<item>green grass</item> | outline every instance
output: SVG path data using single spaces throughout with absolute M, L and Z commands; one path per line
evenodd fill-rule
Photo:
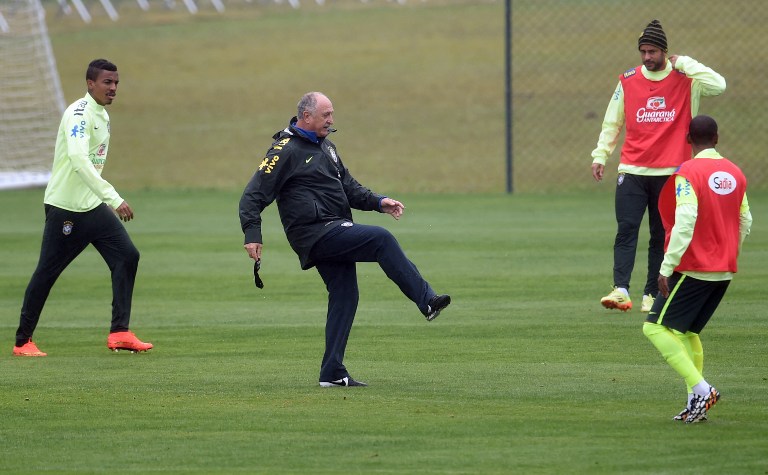
M 768 412 L 766 408 L 765 291 L 768 263 L 768 194 L 750 195 L 756 225 L 745 246 L 740 272 L 704 335 L 707 376 L 724 394 L 707 423 L 687 427 L 669 420 L 684 404 L 684 386 L 641 333 L 642 314 L 603 311 L 597 299 L 609 290 L 613 229 L 612 194 L 504 195 L 403 195 L 407 213 L 398 223 L 383 215 L 357 213 L 357 221 L 384 225 L 395 233 L 408 254 L 438 291 L 450 292 L 455 302 L 429 325 L 374 264 L 360 264 L 361 302 L 345 360 L 353 376 L 371 384 L 358 390 L 323 390 L 316 385 L 323 342 L 325 292 L 315 270 L 303 272 L 286 242 L 273 207 L 267 213 L 262 291 L 253 286 L 250 263 L 243 250 L 236 210 L 239 193 L 214 191 L 145 191 L 126 194 L 138 217 L 126 225 L 142 255 L 135 295 L 133 330 L 157 347 L 146 355 L 114 354 L 105 349 L 110 299 L 108 270 L 91 248 L 69 267 L 54 288 L 35 336 L 48 358 L 13 358 L 10 354 L 23 292 L 37 260 L 42 224 L 41 189 L 0 193 L 4 224 L 0 230 L 0 332 L 6 349 L 0 353 L 0 471 L 7 473 L 587 473 L 765 473 L 768 463 Z M 633 283 L 640 288 L 643 255 L 641 251 Z
M 0 353 L 0 473 L 578 473 L 767 473 L 768 433 L 765 283 L 768 279 L 768 194 L 750 193 L 755 223 L 736 279 L 704 336 L 707 376 L 724 394 L 707 423 L 688 427 L 669 420 L 683 405 L 683 384 L 641 333 L 642 314 L 603 311 L 597 300 L 610 289 L 613 225 L 612 187 L 592 185 L 588 167 L 604 109 L 618 73 L 638 62 L 632 43 L 642 25 L 660 12 L 675 52 L 691 55 L 726 75 L 729 91 L 703 108 L 721 120 L 722 150 L 744 165 L 752 185 L 764 183 L 759 128 L 765 121 L 764 62 L 754 60 L 765 48 L 765 1 L 705 14 L 715 2 L 514 1 L 515 190 L 550 194 L 493 195 L 504 188 L 503 1 L 356 2 L 338 0 L 320 8 L 307 1 L 298 12 L 282 6 L 228 2 L 225 15 L 213 14 L 205 1 L 197 16 L 157 9 L 140 14 L 135 2 L 119 2 L 121 20 L 112 24 L 93 2 L 94 24 L 56 16 L 51 1 L 47 20 L 67 101 L 82 95 L 84 66 L 94 57 L 108 57 L 121 67 L 120 94 L 110 110 L 113 132 L 106 175 L 135 208 L 138 218 L 126 225 L 142 255 L 134 302 L 133 330 L 157 347 L 147 355 L 112 354 L 105 347 L 111 300 L 108 269 L 91 248 L 70 266 L 54 287 L 35 336 L 49 358 L 25 359 L 9 356 L 24 290 L 37 261 L 42 225 L 42 190 L 2 192 L 0 198 L 0 339 L 6 346 Z M 357 214 L 358 221 L 388 226 L 436 290 L 451 293 L 455 303 L 429 325 L 374 264 L 359 265 L 361 302 L 345 360 L 353 375 L 372 386 L 359 390 L 323 390 L 316 385 L 323 345 L 325 290 L 314 270 L 303 272 L 285 240 L 274 207 L 265 216 L 264 291 L 255 289 L 235 212 L 239 195 L 274 132 L 285 125 L 301 93 L 321 89 L 333 99 L 339 133 L 334 137 L 348 166 L 362 183 L 403 200 L 408 208 L 401 222 L 376 214 Z M 633 289 L 642 287 L 644 254 L 640 251 Z M 591 194 L 562 192 L 587 187 Z

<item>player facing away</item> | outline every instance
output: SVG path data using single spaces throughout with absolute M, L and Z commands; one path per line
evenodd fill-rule
M 107 347 L 112 350 L 148 351 L 153 344 L 140 341 L 129 329 L 133 289 L 139 260 L 139 253 L 120 220 L 129 221 L 135 217 L 131 207 L 101 175 L 106 162 L 110 136 L 110 119 L 105 107 L 113 102 L 119 81 L 117 67 L 103 58 L 90 62 L 86 72 L 87 93 L 68 107 L 63 115 L 56 140 L 52 173 L 44 195 L 45 222 L 39 260 L 25 293 L 13 353 L 17 356 L 46 356 L 31 339 L 51 289 L 62 271 L 91 243 L 101 255 L 110 269 L 113 295 L 111 329 L 107 339 Z
M 688 405 L 673 419 L 691 423 L 706 420 L 708 410 L 720 399 L 720 393 L 703 378 L 703 348 L 699 335 L 717 308 L 737 270 L 737 260 L 744 238 L 749 234 L 752 222 L 746 192 L 747 183 L 744 175 L 738 167 L 715 150 L 718 139 L 718 126 L 713 118 L 702 115 L 694 118 L 689 125 L 688 141 L 692 145 L 693 159 L 682 164 L 678 171 L 669 178 L 660 195 L 659 209 L 666 233 L 665 252 L 658 277 L 659 293 L 643 326 L 643 332 L 668 363 L 685 381 L 688 391 Z
M 330 99 L 322 93 L 312 92 L 303 95 L 297 106 L 297 115 L 290 120 L 288 127 L 273 136 L 274 141 L 243 193 L 239 207 L 241 226 L 245 236 L 244 246 L 249 256 L 258 264 L 263 250 L 261 212 L 275 200 L 288 241 L 299 258 L 302 269 L 316 268 L 328 291 L 328 300 L 325 333 L 325 352 L 321 363 L 319 385 L 327 388 L 367 385 L 352 378 L 343 362 L 348 339 L 358 306 L 359 296 L 356 262 L 377 262 L 386 274 L 419 309 L 427 321 L 432 321 L 452 302 L 449 295 L 438 295 L 406 256 L 395 237 L 386 229 L 352 222 L 352 209 L 386 213 L 399 220 L 405 208 L 401 202 L 375 193 L 355 180 L 342 161 L 335 145 L 327 136 L 333 131 L 334 110 Z
M 683 161 L 690 158 L 690 146 L 685 142 L 689 122 L 697 113 L 701 97 L 720 95 L 726 88 L 725 79 L 719 74 L 690 57 L 681 55 L 668 55 L 667 38 L 659 20 L 652 20 L 638 38 L 638 49 L 643 64 L 620 74 L 618 83 L 607 108 L 597 146 L 592 153 L 592 176 L 598 183 L 603 179 L 605 163 L 617 145 L 622 126 L 626 133 L 621 151 L 615 195 L 615 215 L 617 227 L 613 251 L 613 290 L 600 300 L 604 308 L 628 311 L 633 307 L 629 292 L 630 280 L 635 262 L 640 227 L 647 208 L 650 237 L 647 261 L 647 274 L 642 297 L 641 312 L 648 312 L 658 291 L 656 279 L 663 256 L 664 230 L 658 212 L 658 195 L 667 179 Z

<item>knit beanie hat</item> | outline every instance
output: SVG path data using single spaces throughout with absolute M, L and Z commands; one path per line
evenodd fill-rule
M 659 21 L 655 19 L 649 23 L 640 36 L 638 40 L 638 48 L 643 44 L 648 44 L 659 48 L 666 53 L 667 51 L 667 39 L 665 34 Z

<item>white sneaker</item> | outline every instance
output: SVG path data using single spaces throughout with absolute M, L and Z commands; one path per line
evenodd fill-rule
M 643 295 L 642 299 L 641 308 L 641 312 L 649 312 L 654 304 L 655 298 L 651 295 L 645 294 L 647 295 Z

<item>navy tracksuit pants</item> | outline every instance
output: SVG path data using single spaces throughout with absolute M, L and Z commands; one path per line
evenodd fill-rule
M 394 236 L 382 227 L 357 224 L 347 222 L 330 231 L 312 247 L 310 256 L 325 284 L 329 295 L 326 328 L 326 345 L 320 372 L 320 381 L 333 381 L 349 376 L 343 362 L 346 345 L 356 312 L 359 298 L 356 270 L 356 262 L 377 262 L 390 280 L 397 284 L 405 296 L 415 303 L 421 312 L 425 314 L 430 299 L 434 297 L 435 293 L 426 280 L 424 280 L 416 267 L 406 256 Z
M 45 303 L 54 284 L 64 270 L 89 244 L 93 245 L 101 255 L 110 269 L 113 291 L 111 332 L 128 330 L 131 310 L 133 289 L 140 255 L 122 224 L 113 212 L 105 203 L 92 210 L 85 212 L 73 212 L 49 205 L 44 206 L 46 217 L 39 261 L 26 290 L 23 301 L 19 325 L 16 335 L 17 347 L 25 344 L 33 335 Z

